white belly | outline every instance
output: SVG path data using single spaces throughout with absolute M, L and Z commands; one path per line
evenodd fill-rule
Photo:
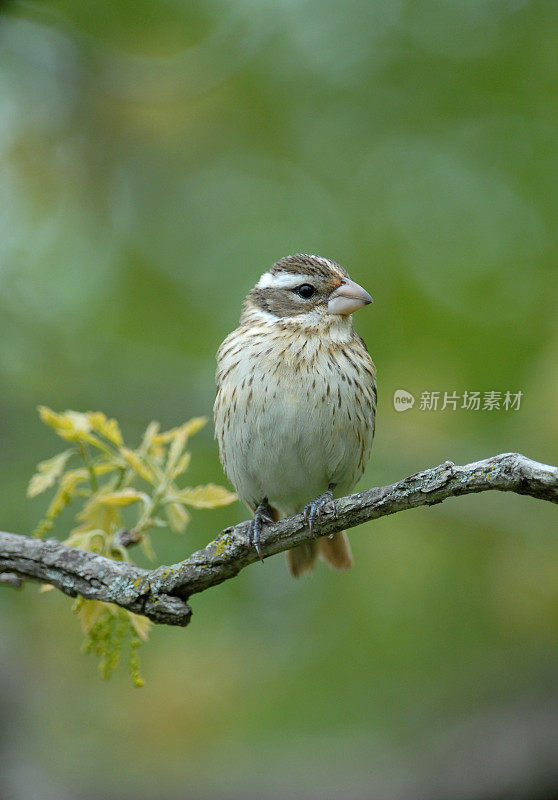
M 248 349 L 220 382 L 215 408 L 216 433 L 225 470 L 241 499 L 254 509 L 264 497 L 283 515 L 295 513 L 334 483 L 337 496 L 350 492 L 361 475 L 368 457 L 373 435 L 375 397 L 372 378 L 367 386 L 340 377 L 350 366 L 341 358 L 333 366 L 322 360 L 297 361 L 265 359 Z M 271 370 L 263 368 L 264 362 L 272 366 Z

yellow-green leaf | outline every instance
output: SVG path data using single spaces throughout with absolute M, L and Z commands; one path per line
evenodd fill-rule
M 164 454 L 164 448 L 162 444 L 154 441 L 159 432 L 160 424 L 154 420 L 148 426 L 143 436 L 142 442 L 139 449 L 139 452 L 144 455 L 150 454 L 149 455 L 155 458 L 161 458 Z
M 147 427 L 143 437 L 143 443 L 148 444 L 155 438 L 159 431 L 160 423 L 156 421 L 152 421 Z
M 97 600 L 85 600 L 78 613 L 78 615 L 83 632 L 88 633 L 104 612 L 105 613 L 109 609 L 109 605 Z
M 181 533 L 185 530 L 190 518 L 190 516 L 184 507 L 178 503 L 169 503 L 165 505 L 165 513 L 170 527 L 174 532 Z
M 87 414 L 82 413 L 69 410 L 63 413 L 58 413 L 45 406 L 39 406 L 39 414 L 42 421 L 46 424 L 53 428 L 56 433 L 63 438 L 69 440 L 76 440 L 83 437 L 83 435 L 89 433 L 91 426 Z
M 191 458 L 191 454 L 189 452 L 185 452 L 180 458 L 171 476 L 171 480 L 175 479 L 186 471 L 190 463 Z
M 152 625 L 152 623 L 147 617 L 133 613 L 135 612 L 128 611 L 129 618 L 133 627 L 142 641 L 147 641 L 149 632 Z
M 47 519 L 52 519 L 58 515 L 71 501 L 75 493 L 76 488 L 78 484 L 88 479 L 89 475 L 87 469 L 82 468 L 68 471 L 61 477 L 59 488 L 49 506 L 46 515 Z
M 132 564 L 132 560 L 127 550 L 124 546 L 112 543 L 110 548 L 110 552 L 109 557 L 115 558 L 119 556 L 121 560 Z
M 185 430 L 188 437 L 194 435 L 206 425 L 207 421 L 207 417 L 196 417 L 191 419 L 187 422 L 183 426 Z
M 61 437 L 67 440 L 89 444 L 103 451 L 108 451 L 107 446 L 92 431 L 91 416 L 95 417 L 102 412 L 89 412 L 85 413 L 68 410 L 62 413 L 58 413 L 45 406 L 39 406 L 39 412 L 41 420 L 50 426 Z M 117 435 L 113 427 L 109 423 L 107 431 L 113 436 Z M 108 420 L 104 417 L 107 423 L 115 422 Z M 103 435 L 107 435 L 106 430 Z
M 107 554 L 107 533 L 100 529 L 96 529 L 88 531 L 84 531 L 80 527 L 70 534 L 70 536 L 63 542 L 67 545 L 91 552 L 102 554 Z
M 182 427 L 172 440 L 169 448 L 166 466 L 166 473 L 169 477 L 173 475 L 178 461 L 183 452 L 187 439 L 187 433 Z
M 166 467 L 166 474 L 170 477 L 180 473 L 176 472 L 177 466 L 184 450 L 187 441 L 189 437 L 201 429 L 207 423 L 207 418 L 203 417 L 198 417 L 190 420 L 177 428 L 154 437 L 154 441 L 166 442 L 170 440 L 170 444 Z
M 39 406 L 38 408 L 40 419 L 46 424 L 53 428 L 57 432 L 60 430 L 69 430 L 72 428 L 72 424 L 65 414 L 58 413 L 45 406 Z
M 61 475 L 68 460 L 74 451 L 67 450 L 47 460 L 40 462 L 37 467 L 37 472 L 30 480 L 27 492 L 28 497 L 34 497 L 41 493 L 53 485 L 57 478 Z
M 145 502 L 149 499 L 146 494 L 138 491 L 132 488 L 126 488 L 121 490 L 112 492 L 98 496 L 96 499 L 98 503 L 111 506 L 125 506 L 140 500 Z
M 156 431 L 152 435 L 151 440 L 158 443 L 167 443 L 173 440 L 179 435 L 183 433 L 188 437 L 193 435 L 199 431 L 207 422 L 207 417 L 195 417 L 182 424 L 182 425 L 160 433 Z
M 93 470 L 96 475 L 103 475 L 109 472 L 113 471 L 119 467 L 118 463 L 112 462 L 104 462 L 98 463 L 93 465 Z
M 212 508 L 227 505 L 235 501 L 238 497 L 224 488 L 210 483 L 206 485 L 192 488 L 187 487 L 173 494 L 169 499 L 172 502 L 178 502 L 196 508 Z
M 149 534 L 145 533 L 144 534 L 139 541 L 140 547 L 146 556 L 149 560 L 154 561 L 155 559 L 155 553 L 152 546 L 151 541 Z
M 99 434 L 118 446 L 121 446 L 123 440 L 119 426 L 115 419 L 108 419 L 104 413 L 100 412 L 88 412 L 87 416 L 92 429 Z
M 97 529 L 109 533 L 122 526 L 120 511 L 121 506 L 100 503 L 100 494 L 94 494 L 88 501 L 75 517 L 81 522 L 75 532 L 85 532 Z
M 139 475 L 147 481 L 154 484 L 154 475 L 149 467 L 137 452 L 123 446 L 119 448 L 121 454 L 129 466 Z

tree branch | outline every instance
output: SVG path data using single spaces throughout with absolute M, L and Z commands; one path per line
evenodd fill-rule
M 52 584 L 68 595 L 108 601 L 148 617 L 155 622 L 183 626 L 189 623 L 192 611 L 186 602 L 190 596 L 235 576 L 245 567 L 259 559 L 247 540 L 248 521 L 221 531 L 215 540 L 180 563 L 146 570 L 122 561 L 117 561 L 64 545 L 54 538 L 44 541 L 14 534 L 0 532 L 0 582 L 17 586 L 19 577 Z M 516 453 L 506 453 L 462 466 L 449 462 L 413 475 L 388 486 L 374 488 L 339 499 L 325 509 L 318 527 L 319 535 L 328 535 L 383 516 L 424 505 L 433 505 L 451 497 L 491 490 L 508 491 L 558 503 L 558 467 L 541 464 Z M 265 558 L 312 539 L 301 513 L 265 527 L 261 537 L 261 549 Z

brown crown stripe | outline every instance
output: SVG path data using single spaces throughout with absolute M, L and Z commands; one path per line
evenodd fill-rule
M 295 274 L 306 274 L 312 276 L 318 275 L 325 278 L 331 277 L 332 271 L 344 277 L 348 277 L 347 271 L 339 264 L 323 257 L 305 254 L 297 254 L 282 258 L 273 265 L 270 270 L 273 275 L 282 272 L 289 272 Z

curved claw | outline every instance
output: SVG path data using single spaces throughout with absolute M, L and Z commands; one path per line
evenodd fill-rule
M 333 486 L 330 486 L 327 491 L 321 494 L 307 505 L 304 509 L 304 519 L 309 528 L 311 535 L 313 535 L 314 523 L 321 515 L 325 507 L 333 502 Z
M 260 560 L 263 561 L 262 551 L 260 545 L 260 534 L 263 527 L 263 523 L 255 518 L 251 521 L 248 536 L 249 544 L 254 547 Z
M 272 517 L 268 504 L 268 499 L 264 498 L 255 510 L 254 515 L 249 527 L 248 536 L 249 545 L 254 547 L 260 560 L 263 564 L 263 557 L 260 544 L 260 535 L 265 525 L 274 521 Z

